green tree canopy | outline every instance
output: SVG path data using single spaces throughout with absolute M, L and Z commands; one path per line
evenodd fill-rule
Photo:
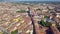
M 16 31 L 12 31 L 11 34 L 17 34 L 18 32 L 18 30 L 14 30 Z
M 26 13 L 27 11 L 23 9 L 19 10 L 16 11 L 19 13 Z

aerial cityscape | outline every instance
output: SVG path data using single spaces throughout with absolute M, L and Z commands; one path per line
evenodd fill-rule
M 43 1 L 35 0 L 36 1 L 32 0 L 34 1 L 30 0 L 31 1 L 25 0 L 27 1 L 23 0 L 24 1 L 20 0 L 21 1 L 15 0 L 16 1 L 12 0 L 7 1 L 9 0 L 0 0 L 0 34 L 60 34 L 60 1 L 59 3 L 60 0 L 54 0 L 56 1 L 52 0 L 54 1 L 49 0 L 51 1 L 45 0 L 46 1 L 42 0 Z

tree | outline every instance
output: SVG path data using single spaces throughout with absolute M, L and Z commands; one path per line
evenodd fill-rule
M 28 11 L 24 10 L 20 9 L 22 10 L 17 10 L 18 13 L 26 13 Z
M 50 25 L 50 23 L 46 22 L 45 23 L 42 19 L 41 21 L 38 21 L 38 25 L 39 24 L 45 27 L 49 27 Z
M 12 31 L 11 34 L 17 34 L 18 32 L 18 30 L 14 30 L 16 31 Z

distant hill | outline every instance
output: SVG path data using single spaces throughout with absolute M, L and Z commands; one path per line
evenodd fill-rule
M 60 0 L 59 2 L 54 1 L 56 2 L 50 1 L 18 1 L 14 3 L 30 3 L 39 4 L 37 3 L 42 4 L 44 3 L 49 4 L 60 4 Z
M 17 2 L 21 0 L 0 0 L 0 3 L 1 1 L 14 2 L 15 1 L 16 2 L 17 1 Z M 37 1 L 37 2 L 42 2 L 42 1 Z M 48 1 L 48 2 L 53 2 L 53 1 Z M 56 2 L 60 2 L 60 1 L 56 1 Z M 26 1 L 26 2 L 29 2 L 29 1 Z M 25 2 L 25 1 L 22 1 Z M 45 2 L 43 1 L 43 2 Z M 32 2 L 32 1 L 31 2 Z M 55 2 L 55 1 L 54 2 Z
M 22 1 L 10 0 L 0 0 L 0 2 L 8 2 L 19 3 L 36 3 L 34 4 L 43 3 L 49 3 L 56 4 L 60 4 L 60 1 Z

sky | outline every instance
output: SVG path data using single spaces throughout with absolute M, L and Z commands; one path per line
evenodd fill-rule
M 60 0 L 16 0 L 19 1 L 60 1 Z
M 60 3 L 60 0 L 0 0 L 1 1 L 11 2 L 20 1 L 56 1 L 54 2 L 59 1 Z
M 60 1 L 60 0 L 7 0 L 10 1 Z

